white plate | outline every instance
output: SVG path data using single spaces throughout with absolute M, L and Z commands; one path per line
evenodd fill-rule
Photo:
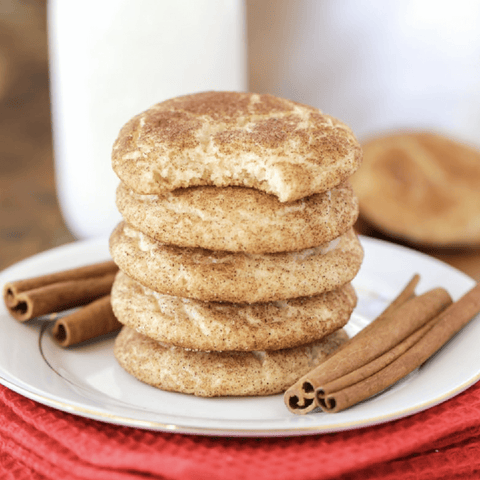
M 0 382 L 18 393 L 49 406 L 78 415 L 116 424 L 149 429 L 187 433 L 215 435 L 266 436 L 321 433 L 361 427 L 397 419 L 431 407 L 463 391 L 480 377 L 480 350 L 478 346 L 480 323 L 478 316 L 427 363 L 391 388 L 373 398 L 337 414 L 313 413 L 303 416 L 292 415 L 284 406 L 282 395 L 256 398 L 229 398 L 207 399 L 161 391 L 141 383 L 122 370 L 112 355 L 113 338 L 107 338 L 74 348 L 62 349 L 53 342 L 49 329 L 41 320 L 22 325 L 10 317 L 2 303 L 0 311 Z M 423 254 L 385 242 L 362 237 L 365 254 L 364 263 L 354 282 L 359 298 L 359 304 L 347 327 L 350 333 L 356 332 L 377 315 L 417 272 L 422 276 L 417 289 L 419 293 L 437 286 L 444 286 L 456 300 L 475 284 L 471 278 L 451 267 Z M 100 261 L 109 257 L 106 238 L 66 245 L 40 254 L 18 263 L 0 274 L 0 286 L 5 282 Z

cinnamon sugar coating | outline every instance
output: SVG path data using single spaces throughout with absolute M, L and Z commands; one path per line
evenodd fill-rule
M 358 216 L 358 203 L 350 185 L 346 182 L 323 194 L 317 194 L 294 202 L 282 203 L 274 196 L 254 189 L 239 187 L 197 187 L 176 190 L 161 196 L 136 194 L 121 183 L 117 190 L 117 206 L 125 221 L 147 235 L 163 243 L 186 247 L 195 247 L 236 252 L 269 253 L 303 250 L 331 241 L 352 227 Z
M 334 289 L 352 280 L 359 270 L 363 257 L 363 250 L 357 237 L 352 229 L 331 242 L 317 247 L 296 252 L 265 254 L 252 254 L 215 251 L 198 248 L 186 248 L 162 244 L 121 221 L 110 237 L 110 254 L 122 271 L 142 284 L 160 293 L 206 301 L 219 301 L 249 303 L 273 301 L 315 295 Z
M 131 119 L 121 130 L 112 150 L 112 165 L 119 178 L 134 191 L 141 194 L 159 194 L 176 189 L 202 185 L 251 187 L 277 196 L 281 202 L 288 202 L 329 190 L 344 181 L 360 166 L 362 156 L 360 147 L 351 130 L 342 122 L 309 106 L 268 95 L 232 92 L 204 92 L 175 98 L 158 104 Z
M 117 276 L 112 289 L 111 301 L 114 313 L 120 322 L 157 341 L 193 350 L 216 351 L 232 351 L 275 350 L 294 347 L 320 339 L 343 327 L 347 322 L 356 304 L 357 297 L 351 284 L 346 284 L 335 290 L 315 296 L 268 303 L 242 304 L 206 302 L 160 294 L 143 286 L 120 271 Z
M 114 354 L 121 366 L 129 373 L 141 381 L 163 390 L 179 392 L 205 397 L 226 396 L 250 396 L 271 395 L 283 392 L 305 374 L 314 368 L 349 338 L 343 329 L 338 330 L 324 339 L 291 349 L 270 351 L 234 352 L 198 352 L 159 343 L 143 335 L 128 327 L 123 327 L 115 341 Z

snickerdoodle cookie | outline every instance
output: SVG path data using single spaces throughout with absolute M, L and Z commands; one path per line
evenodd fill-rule
M 277 196 L 281 202 L 288 202 L 328 190 L 341 183 L 357 170 L 362 158 L 361 148 L 349 127 L 340 121 L 312 107 L 266 94 L 234 92 L 204 92 L 174 98 L 155 105 L 131 119 L 121 130 L 113 146 L 112 167 L 122 182 L 139 194 L 161 194 L 175 189 L 202 185 L 251 187 Z
M 241 304 L 207 302 L 161 294 L 141 285 L 120 271 L 113 285 L 111 300 L 114 313 L 120 322 L 157 341 L 185 348 L 196 350 L 230 351 L 271 350 L 290 348 L 320 339 L 341 328 L 347 323 L 356 304 L 356 294 L 351 284 L 345 284 L 337 289 L 315 296 L 267 303 Z
M 238 303 L 266 302 L 315 295 L 331 290 L 351 281 L 357 274 L 363 259 L 363 250 L 355 232 L 351 229 L 341 236 L 324 245 L 295 252 L 264 254 L 235 253 L 194 248 L 186 248 L 163 244 L 140 232 L 122 221 L 113 232 L 110 238 L 110 251 L 113 259 L 122 271 L 142 284 L 160 293 L 208 301 L 222 301 Z
M 270 253 L 301 250 L 323 244 L 337 237 L 352 227 L 358 216 L 358 203 L 351 186 L 346 182 L 322 194 L 318 194 L 289 203 L 280 203 L 276 197 L 254 189 L 239 187 L 196 187 L 168 192 L 162 196 L 137 194 L 121 183 L 117 190 L 117 206 L 125 221 L 138 230 L 163 243 L 186 247 L 200 247 L 212 250 L 241 251 L 252 253 Z
M 441 135 L 428 132 L 411 132 L 391 134 L 375 138 L 363 145 L 364 161 L 362 167 L 351 179 L 360 203 L 361 218 L 386 234 L 413 244 L 441 247 L 480 245 L 480 150 Z
M 306 373 L 317 366 L 326 356 L 335 350 L 349 338 L 343 329 L 339 330 L 323 339 L 296 348 L 270 351 L 232 352 L 202 352 L 189 350 L 160 343 L 127 327 L 123 327 L 115 341 L 114 354 L 121 366 L 139 380 L 164 390 L 186 393 L 204 397 L 225 396 L 253 396 L 277 394 L 284 391 Z

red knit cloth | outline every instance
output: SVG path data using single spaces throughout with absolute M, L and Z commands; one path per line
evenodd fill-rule
M 403 479 L 480 479 L 480 382 L 454 398 L 428 410 L 409 417 L 377 426 L 329 434 L 283 438 L 228 438 L 187 435 L 149 431 L 112 425 L 68 414 L 39 404 L 0 386 L 0 478 L 20 480 L 71 479 L 105 480 L 128 479 L 259 479 L 271 480 L 314 479 Z

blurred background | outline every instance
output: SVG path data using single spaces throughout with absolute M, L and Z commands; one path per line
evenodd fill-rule
M 49 82 L 46 23 L 46 5 L 44 0 L 32 1 L 0 0 L 0 269 L 38 252 L 74 240 L 62 217 L 56 197 L 50 117 Z
M 83 2 L 77 11 L 66 11 L 67 2 L 39 0 L 0 0 L 0 270 L 35 253 L 81 238 L 107 234 L 115 222 L 114 187 L 117 182 L 110 170 L 109 150 L 121 125 L 136 113 L 158 101 L 189 91 L 226 88 L 266 92 L 313 105 L 349 124 L 361 141 L 381 132 L 404 128 L 431 129 L 480 147 L 480 2 L 473 0 L 444 1 L 420 0 L 383 1 L 379 0 L 235 0 L 176 3 L 179 9 L 164 10 L 169 2 L 137 2 L 101 0 L 95 3 Z M 440 251 L 432 253 L 479 279 L 478 249 L 460 252 Z M 139 80 L 131 71 L 143 73 L 139 97 L 123 95 L 121 88 L 132 90 Z M 148 84 L 155 77 L 146 73 L 156 61 L 163 83 Z M 146 52 L 164 49 L 154 63 Z M 146 15 L 140 10 L 156 4 L 159 11 Z M 108 94 L 125 99 L 122 106 L 108 99 Z M 95 90 L 93 107 L 88 111 L 88 93 Z M 180 42 L 191 56 L 177 55 Z M 94 111 L 101 108 L 109 113 L 104 119 Z M 122 47 L 118 58 L 112 53 L 117 44 Z M 152 32 L 164 32 L 155 44 Z M 144 47 L 135 50 L 134 40 Z

